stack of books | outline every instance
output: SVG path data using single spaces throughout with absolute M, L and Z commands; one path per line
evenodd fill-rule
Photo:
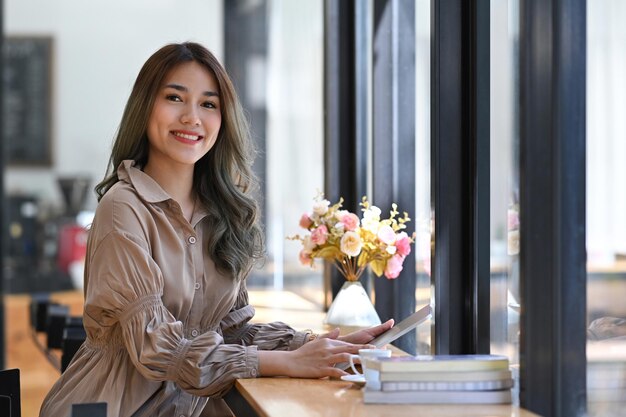
M 363 390 L 364 403 L 405 403 L 419 404 L 434 403 L 457 404 L 495 404 L 512 403 L 511 390 L 513 383 L 508 358 L 500 355 L 426 355 L 416 356 L 366 359 L 366 369 L 378 371 L 379 384 L 368 384 Z M 376 385 L 378 389 L 372 389 L 372 385 Z

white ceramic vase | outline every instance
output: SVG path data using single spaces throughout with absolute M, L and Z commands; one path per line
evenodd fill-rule
M 359 281 L 346 281 L 340 290 L 332 303 L 324 320 L 324 324 L 332 326 L 361 327 L 369 327 L 382 323 L 368 295 Z

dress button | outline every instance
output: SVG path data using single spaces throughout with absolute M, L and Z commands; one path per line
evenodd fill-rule
M 194 286 L 196 290 L 200 289 L 200 283 L 196 282 Z
M 254 377 L 256 377 L 257 373 L 256 369 L 252 369 L 251 371 L 251 375 Z
M 196 242 L 196 238 L 195 236 L 191 236 L 188 238 L 188 242 L 191 244 L 195 244 Z
M 194 337 L 198 336 L 198 331 L 195 329 L 193 329 L 191 333 L 192 336 Z

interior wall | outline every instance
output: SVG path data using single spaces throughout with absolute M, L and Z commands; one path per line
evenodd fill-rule
M 167 43 L 190 40 L 200 42 L 210 49 L 221 59 L 223 55 L 223 0 L 132 0 L 85 1 L 81 0 L 4 0 L 4 36 L 49 36 L 53 38 L 52 86 L 52 165 L 48 167 L 11 167 L 10 163 L 5 169 L 4 183 L 6 194 L 27 194 L 36 196 L 42 204 L 54 207 L 63 205 L 56 181 L 57 176 L 88 175 L 92 180 L 91 188 L 102 179 L 105 172 L 113 139 L 134 80 L 143 62 L 157 49 Z M 90 191 L 85 209 L 94 209 L 96 204 L 95 194 Z

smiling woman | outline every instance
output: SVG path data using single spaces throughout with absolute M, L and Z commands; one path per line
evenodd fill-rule
M 109 416 L 167 416 L 232 415 L 221 397 L 231 389 L 235 379 L 278 375 L 315 378 L 347 374 L 335 367 L 392 326 L 390 322 L 339 337 L 338 329 L 314 338 L 310 332 L 298 332 L 284 323 L 250 324 L 255 309 L 249 305 L 246 279 L 253 265 L 263 255 L 263 241 L 257 220 L 258 208 L 251 194 L 256 185 L 251 169 L 253 151 L 247 123 L 230 78 L 213 54 L 195 42 L 164 45 L 147 60 L 138 76 L 126 106 L 112 152 L 108 174 L 96 188 L 100 199 L 89 234 L 85 264 L 85 297 L 83 322 L 88 337 L 44 401 L 40 416 L 67 415 L 73 403 L 107 402 Z

